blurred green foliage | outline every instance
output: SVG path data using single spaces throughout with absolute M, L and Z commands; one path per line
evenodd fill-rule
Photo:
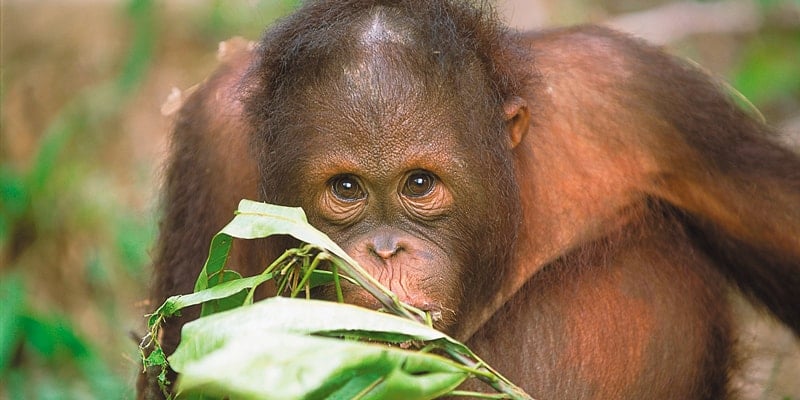
M 117 289 L 130 284 L 144 291 L 150 247 L 155 235 L 155 217 L 142 217 L 140 212 L 126 209 L 123 202 L 111 192 L 110 172 L 98 165 L 98 154 L 118 140 L 120 132 L 115 127 L 150 71 L 159 30 L 159 6 L 153 0 L 129 0 L 120 11 L 129 33 L 116 75 L 105 81 L 93 84 L 77 93 L 56 115 L 39 137 L 36 152 L 26 169 L 0 159 L 0 272 L 0 399 L 133 398 L 136 343 L 124 337 L 109 338 L 108 343 L 88 341 L 94 335 L 81 332 L 59 306 L 44 304 L 33 296 L 39 283 L 48 290 L 59 287 L 57 274 L 48 277 L 48 272 L 61 268 L 59 254 L 51 254 L 51 265 L 31 265 L 24 255 L 31 252 L 51 252 L 55 242 L 92 240 L 82 268 L 67 272 L 84 283 L 89 293 L 74 293 L 75 296 L 88 296 L 106 325 L 111 326 L 122 323 L 119 311 L 132 305 L 117 302 Z M 228 35 L 246 19 L 263 29 L 263 22 L 246 13 L 247 8 L 233 7 L 229 13 L 221 0 L 205 10 L 198 29 L 211 35 Z M 265 2 L 258 9 L 260 13 L 275 15 L 275 9 L 288 10 L 289 2 Z M 131 345 L 121 353 L 130 355 L 130 363 L 121 368 L 117 365 L 120 354 L 108 348 L 120 347 L 120 342 Z M 4 81 L 1 102 L 6 102 L 7 85 Z M 57 251 L 68 251 L 69 244 L 63 244 Z M 42 312 L 40 308 L 51 308 L 55 311 Z
M 58 315 L 42 315 L 27 308 L 23 281 L 16 275 L 6 276 L 0 284 L 0 298 L 4 302 L 0 312 L 0 375 L 5 383 L 6 396 L 11 399 L 53 399 L 108 398 L 109 394 L 116 394 L 115 398 L 132 398 L 132 389 L 123 378 L 113 375 L 106 361 L 99 355 L 95 346 L 81 337 L 65 317 Z
M 97 246 L 87 256 L 84 280 L 97 295 L 115 298 L 111 282 L 142 281 L 147 251 L 153 238 L 154 223 L 124 210 L 109 193 L 76 190 L 81 181 L 95 179 L 101 184 L 106 179 L 97 167 L 94 152 L 104 144 L 114 140 L 114 131 L 108 129 L 124 111 L 127 101 L 143 82 L 151 64 L 156 36 L 153 0 L 130 0 L 125 9 L 124 18 L 130 24 L 132 34 L 119 74 L 109 81 L 94 85 L 77 94 L 58 114 L 40 138 L 37 152 L 28 170 L 18 170 L 4 161 L 0 166 L 0 256 L 5 272 L 0 283 L 0 318 L 0 383 L 0 393 L 11 399 L 107 398 L 111 393 L 116 398 L 132 398 L 133 392 L 129 377 L 116 376 L 116 371 L 99 352 L 102 347 L 87 341 L 62 312 L 40 313 L 31 307 L 30 290 L 22 276 L 30 267 L 20 256 L 27 251 L 35 251 L 43 243 L 62 240 L 64 235 L 84 231 L 94 238 L 110 235 L 114 239 L 109 247 Z M 109 324 L 118 323 L 116 302 L 97 302 Z M 51 278 L 39 275 L 34 282 Z
M 98 135 L 110 133 L 101 127 L 123 112 L 126 101 L 143 80 L 151 61 L 154 40 L 152 0 L 131 0 L 127 14 L 134 32 L 129 51 L 121 72 L 115 79 L 89 88 L 77 95 L 56 117 L 43 134 L 33 164 L 28 171 L 19 171 L 7 164 L 0 164 L 0 202 L 3 206 L 0 215 L 0 248 L 4 249 L 3 255 L 13 260 L 16 252 L 29 243 L 18 243 L 29 238 L 18 236 L 22 230 L 31 229 L 45 232 L 57 229 L 57 225 L 74 216 L 81 217 L 94 213 L 97 204 L 93 204 L 92 198 L 70 199 L 80 201 L 65 202 L 64 196 L 75 186 L 75 181 L 85 177 L 95 161 L 91 156 L 94 150 L 91 146 L 81 147 L 76 142 L 97 143 Z M 106 135 L 102 139 L 108 141 L 114 138 Z
M 800 93 L 800 31 L 793 35 L 788 35 L 782 32 L 767 32 L 749 40 L 745 48 L 745 52 L 741 62 L 737 67 L 733 75 L 733 85 L 755 104 L 765 104 L 782 100 L 787 97 L 797 97 Z
M 234 36 L 241 36 L 253 39 L 259 38 L 265 27 L 276 18 L 289 12 L 301 4 L 301 0 L 267 1 L 257 1 L 250 7 L 241 7 L 231 6 L 231 2 L 227 0 L 214 0 L 208 2 L 205 9 L 200 9 L 199 26 L 206 35 L 211 38 L 226 38 Z
M 797 118 L 800 111 L 800 23 L 797 19 L 800 14 L 800 0 L 757 0 L 764 21 L 762 30 L 744 39 L 738 64 L 734 66 L 730 77 L 732 85 L 768 116 L 768 121 L 773 124 L 778 123 L 784 118 Z M 800 132 L 792 132 L 796 137 L 800 137 Z M 790 15 L 786 19 L 782 15 Z

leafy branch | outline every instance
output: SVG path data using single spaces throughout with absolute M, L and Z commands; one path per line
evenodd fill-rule
M 243 200 L 233 220 L 213 238 L 207 260 L 196 282 L 194 294 L 172 296 L 148 318 L 149 332 L 140 345 L 143 366 L 160 369 L 159 382 L 163 390 L 167 387 L 166 373 L 169 366 L 179 373 L 178 394 L 197 394 L 254 399 L 324 398 L 370 398 L 427 399 L 445 395 L 516 399 L 531 399 L 528 395 L 492 369 L 463 344 L 433 329 L 426 313 L 405 303 L 371 276 L 327 236 L 310 225 L 302 210 Z M 225 268 L 233 238 L 248 239 L 261 238 L 279 234 L 288 234 L 307 244 L 285 252 L 258 275 L 244 278 L 234 271 Z M 341 278 L 360 286 L 376 297 L 390 315 L 344 304 L 308 300 L 312 287 L 334 284 L 338 300 L 342 301 Z M 173 355 L 166 358 L 158 340 L 160 327 L 166 318 L 179 314 L 181 309 L 201 304 L 201 318 L 184 326 L 180 345 Z M 307 299 L 273 298 L 253 303 L 255 288 L 269 280 L 274 280 L 279 292 L 294 297 L 304 294 Z M 497 390 L 499 394 L 474 393 L 454 390 L 469 377 L 476 377 Z M 417 347 L 416 351 L 400 347 Z M 318 268 L 327 264 L 328 270 Z

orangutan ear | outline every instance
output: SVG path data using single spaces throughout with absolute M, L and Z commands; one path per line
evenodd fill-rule
M 529 128 L 530 115 L 527 103 L 523 98 L 515 96 L 507 100 L 504 106 L 504 115 L 509 138 L 509 144 L 512 149 L 516 147 L 523 139 Z

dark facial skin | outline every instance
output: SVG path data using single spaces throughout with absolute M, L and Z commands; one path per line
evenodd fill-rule
M 282 183 L 294 189 L 279 196 L 279 202 L 304 207 L 312 224 L 327 233 L 375 277 L 406 302 L 431 313 L 438 328 L 450 331 L 462 313 L 463 296 L 480 288 L 465 286 L 465 276 L 480 265 L 476 256 L 480 250 L 464 233 L 490 231 L 485 219 L 470 216 L 489 214 L 495 194 L 492 179 L 483 173 L 490 170 L 479 163 L 481 156 L 463 135 L 467 128 L 458 90 L 445 82 L 427 82 L 410 68 L 391 68 L 386 60 L 403 48 L 404 35 L 384 15 L 376 14 L 356 34 L 359 40 L 354 61 L 322 80 L 301 89 L 302 110 L 286 132 L 294 160 L 289 167 L 278 174 Z M 377 308 L 377 302 L 365 292 L 348 286 L 344 289 L 346 302 Z M 440 89 L 434 93 L 426 87 L 435 83 Z

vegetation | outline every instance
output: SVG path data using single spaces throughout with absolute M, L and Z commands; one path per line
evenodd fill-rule
M 233 220 L 213 238 L 206 264 L 201 271 L 193 294 L 172 296 L 150 316 L 148 324 L 150 330 L 141 345 L 143 365 L 161 369 L 160 380 L 162 387 L 166 384 L 166 359 L 158 341 L 158 331 L 163 320 L 187 307 L 202 304 L 201 318 L 184 326 L 180 347 L 168 359 L 173 369 L 180 373 L 178 384 L 180 394 L 250 399 L 283 399 L 306 398 L 331 399 L 429 399 L 445 395 L 465 394 L 454 389 L 469 377 L 476 377 L 506 395 L 492 398 L 531 399 L 525 393 L 493 370 L 462 344 L 431 328 L 431 319 L 423 312 L 401 301 L 367 273 L 333 241 L 309 224 L 302 210 L 243 200 Z M 247 239 L 265 238 L 272 235 L 290 235 L 308 244 L 287 251 L 258 275 L 245 278 L 224 267 L 234 238 Z M 380 301 L 385 310 L 402 318 L 347 305 L 308 300 L 310 289 L 323 285 L 334 285 L 338 300 L 342 301 L 341 277 L 364 288 Z M 273 279 L 280 293 L 288 293 L 291 298 L 273 298 L 252 304 L 256 286 Z M 292 299 L 303 292 L 307 300 Z

